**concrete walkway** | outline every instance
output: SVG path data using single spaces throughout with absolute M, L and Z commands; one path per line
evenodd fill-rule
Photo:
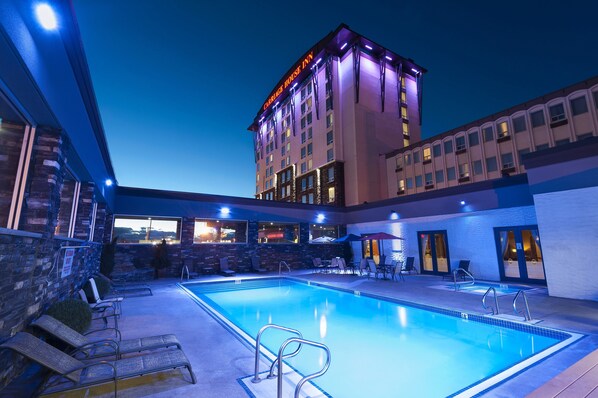
M 186 370 L 175 370 L 128 380 L 119 383 L 119 397 L 208 397 L 212 398 L 247 397 L 247 393 L 237 380 L 253 373 L 254 351 L 226 330 L 183 292 L 177 285 L 178 279 L 152 281 L 154 296 L 130 297 L 123 301 L 123 316 L 120 322 L 123 338 L 132 338 L 158 334 L 173 333 L 177 335 L 193 367 L 198 383 L 193 385 Z M 543 320 L 537 325 L 585 334 L 587 337 L 485 393 L 483 397 L 522 397 L 528 394 L 598 347 L 598 302 L 563 299 L 548 297 L 544 288 L 529 293 L 528 298 L 533 318 Z M 352 275 L 316 274 L 301 272 L 292 276 L 345 288 L 353 289 L 408 301 L 472 313 L 483 313 L 480 295 L 438 289 L 429 287 L 443 283 L 439 277 L 413 275 L 405 277 L 405 282 L 374 280 Z M 109 397 L 111 390 L 109 386 L 53 396 L 77 397 Z M 501 309 L 505 312 L 511 310 L 513 295 L 499 297 Z M 213 276 L 200 279 L 204 281 L 223 279 Z M 256 277 L 252 274 L 246 277 Z

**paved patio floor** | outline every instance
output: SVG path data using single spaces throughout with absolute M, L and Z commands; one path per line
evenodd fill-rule
M 119 383 L 119 397 L 197 397 L 224 398 L 248 396 L 237 380 L 252 374 L 254 354 L 253 350 L 226 330 L 192 300 L 177 285 L 178 279 L 163 279 L 151 283 L 154 296 L 128 297 L 123 303 L 123 316 L 120 322 L 123 338 L 133 338 L 156 334 L 173 333 L 177 335 L 193 367 L 198 383 L 193 385 L 186 370 L 174 370 L 127 380 Z M 598 302 L 594 302 L 547 297 L 545 290 L 529 292 L 528 299 L 533 318 L 542 320 L 539 325 L 583 334 L 587 336 L 566 349 L 546 359 L 481 396 L 488 397 L 523 397 L 598 347 Z M 481 314 L 486 312 L 482 309 L 480 295 L 430 288 L 441 283 L 440 277 L 415 275 L 405 276 L 405 281 L 374 280 L 352 275 L 297 273 L 292 276 L 337 286 L 433 306 Z M 111 397 L 111 386 L 103 386 L 54 396 L 77 397 Z M 499 297 L 500 306 L 505 312 L 512 308 L 512 295 Z M 224 279 L 215 275 L 197 280 L 202 281 Z M 239 276 L 255 277 L 255 274 Z

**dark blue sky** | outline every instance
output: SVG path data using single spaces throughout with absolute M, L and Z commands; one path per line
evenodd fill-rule
M 357 32 L 427 68 L 424 83 L 423 136 L 429 137 L 549 92 L 598 74 L 598 28 L 594 18 L 598 13 L 598 2 L 592 1 L 459 1 L 325 1 L 318 2 L 155 0 L 73 0 L 119 185 L 251 197 L 255 190 L 255 169 L 251 133 L 246 130 L 275 84 L 300 56 L 321 38 L 343 22 Z

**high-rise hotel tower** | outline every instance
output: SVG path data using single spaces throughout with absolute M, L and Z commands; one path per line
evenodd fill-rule
M 420 140 L 422 89 L 422 75 L 427 71 L 410 59 L 404 58 L 353 31 L 343 24 L 323 38 L 304 54 L 279 81 L 261 107 L 249 129 L 254 132 L 256 171 L 256 199 L 347 206 L 388 198 L 385 154 L 402 148 Z

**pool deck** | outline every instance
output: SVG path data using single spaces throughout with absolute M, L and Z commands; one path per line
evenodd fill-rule
M 184 370 L 176 370 L 130 379 L 119 383 L 119 397 L 208 397 L 212 398 L 247 397 L 247 393 L 237 380 L 252 374 L 254 365 L 254 351 L 230 333 L 191 299 L 177 284 L 180 280 L 162 279 L 151 283 L 154 296 L 130 297 L 123 301 L 123 316 L 119 324 L 124 338 L 133 338 L 159 334 L 172 333 L 177 335 L 191 363 L 198 382 L 194 385 L 190 383 L 189 374 Z M 527 292 L 532 318 L 541 320 L 538 326 L 546 327 L 584 334 L 586 337 L 481 395 L 485 397 L 524 397 L 584 357 L 598 348 L 598 302 L 576 300 L 547 297 L 545 290 Z M 427 305 L 478 314 L 486 313 L 481 307 L 481 295 L 430 288 L 443 282 L 439 276 L 406 275 L 404 282 L 368 279 L 364 277 L 340 274 L 317 274 L 297 272 L 291 276 L 325 284 Z M 111 390 L 106 385 L 51 397 L 109 397 Z M 498 297 L 502 312 L 512 311 L 513 294 Z M 192 282 L 203 282 L 227 279 L 219 276 L 210 276 L 192 280 Z M 237 277 L 256 277 L 255 273 Z M 591 381 L 598 385 L 598 379 Z

